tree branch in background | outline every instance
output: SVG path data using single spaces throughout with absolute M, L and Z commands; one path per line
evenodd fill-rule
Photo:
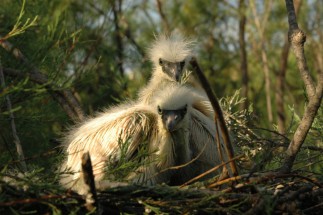
M 226 150 L 228 157 L 229 160 L 231 160 L 230 165 L 232 172 L 234 176 L 238 175 L 238 172 L 235 161 L 233 160 L 234 156 L 234 152 L 230 139 L 229 134 L 224 118 L 222 110 L 218 101 L 212 89 L 207 80 L 198 63 L 196 59 L 193 57 L 190 62 L 199 79 L 204 90 L 205 90 L 214 110 L 215 116 L 215 124 L 218 120 L 219 121 L 221 132 L 222 132 Z
M 117 0 L 119 1 L 113 1 L 112 4 L 113 17 L 114 21 L 115 33 L 115 38 L 117 49 L 117 64 L 120 74 L 123 78 L 124 74 L 123 63 L 123 49 L 122 35 L 119 23 L 119 16 L 121 13 L 121 0 Z
M 285 40 L 282 51 L 280 60 L 281 59 L 278 73 L 276 76 L 276 88 L 275 95 L 277 114 L 277 120 L 278 130 L 280 134 L 284 134 L 286 132 L 285 129 L 285 125 L 286 117 L 285 119 L 284 101 L 285 87 L 287 66 L 290 47 L 290 45 L 288 41 L 288 37 L 286 37 Z M 302 3 L 302 0 L 297 0 L 299 1 L 295 1 L 295 6 L 296 14 L 298 14 L 300 8 Z
M 305 87 L 309 102 L 308 103 L 301 121 L 295 132 L 293 137 L 286 151 L 287 156 L 280 170 L 282 172 L 290 172 L 291 170 L 297 154 L 299 151 L 316 116 L 318 110 L 321 104 L 323 91 L 323 74 L 321 71 L 318 75 L 317 80 L 317 86 L 315 86 L 314 82 L 309 72 L 305 56 L 304 49 L 304 44 L 306 40 L 306 36 L 304 32 L 298 27 L 293 0 L 285 0 L 288 17 L 289 28 L 288 35 L 289 41 L 296 57 L 298 67 L 301 77 L 304 81 Z
M 254 19 L 253 18 L 256 27 L 259 34 L 260 42 L 260 50 L 263 67 L 264 74 L 265 80 L 265 87 L 266 103 L 269 123 L 272 124 L 273 122 L 272 104 L 271 99 L 271 91 L 272 93 L 271 85 L 270 72 L 267 53 L 266 54 L 266 49 L 265 45 L 266 39 L 264 29 L 265 29 L 272 6 L 272 1 L 266 1 L 267 5 L 263 7 L 265 8 L 265 9 L 263 17 L 260 18 L 256 10 L 255 1 L 253 0 L 249 2 L 251 3 L 250 4 Z M 260 21 L 261 18 L 261 23 Z
M 239 3 L 239 17 L 240 15 L 239 22 L 239 31 L 240 59 L 240 68 L 242 75 L 242 95 L 245 99 L 245 100 L 242 104 L 242 109 L 248 109 L 249 104 L 248 95 L 248 88 L 249 88 L 248 84 L 249 80 L 248 75 L 248 70 L 247 57 L 245 39 L 245 34 L 246 16 L 245 12 L 246 9 L 244 0 L 240 0 Z
M 23 172 L 26 172 L 27 170 L 24 154 L 21 143 L 19 137 L 17 133 L 14 117 L 14 115 L 12 111 L 12 107 L 11 102 L 9 95 L 6 95 L 5 97 L 7 105 L 7 108 L 9 112 L 10 122 L 11 122 L 11 126 L 13 137 L 13 142 L 15 143 L 16 149 L 18 155 L 18 159 Z M 0 77 L 1 85 L 2 89 L 5 89 L 6 85 L 5 84 L 5 80 L 2 67 L 1 60 L 0 58 Z
M 131 30 L 129 27 L 128 23 L 126 23 L 127 25 L 127 27 L 125 31 L 125 35 L 128 39 L 136 48 L 136 49 L 141 56 L 143 57 L 145 56 L 145 52 L 143 50 L 136 41 L 132 35 Z
M 30 68 L 29 72 L 25 75 L 21 72 L 17 70 L 7 69 L 3 71 L 9 75 L 16 75 L 17 77 L 21 76 L 28 76 L 35 82 L 39 84 L 46 84 L 46 88 L 53 98 L 58 101 L 58 102 L 70 118 L 76 120 L 84 120 L 84 114 L 82 110 L 78 101 L 71 91 L 66 89 L 57 90 L 55 86 L 50 85 L 47 75 L 44 74 L 39 70 L 33 66 L 31 64 L 28 60 L 22 53 L 19 49 L 13 47 L 13 46 L 10 42 L 0 39 L 0 45 L 8 52 L 13 54 L 15 58 L 25 64 L 27 68 Z
M 161 17 L 162 23 L 164 28 L 164 32 L 168 32 L 169 34 L 170 30 L 170 27 L 167 19 L 164 13 L 162 8 L 162 4 L 160 0 L 156 0 L 158 8 L 158 11 Z
M 279 70 L 277 75 L 276 76 L 276 88 L 275 95 L 277 114 L 277 120 L 278 130 L 280 134 L 284 134 L 285 132 L 285 120 L 286 122 L 284 105 L 285 83 L 286 73 L 290 46 L 288 39 L 287 37 L 284 43 L 283 48 L 281 55 L 281 58 Z

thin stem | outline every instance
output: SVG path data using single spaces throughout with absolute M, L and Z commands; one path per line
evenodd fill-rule
M 12 106 L 11 101 L 9 95 L 6 95 L 5 97 L 7 105 L 7 108 L 9 112 L 9 114 L 11 126 L 13 137 L 13 141 L 15 144 L 18 156 L 19 161 L 20 159 L 20 163 L 22 170 L 22 171 L 26 172 L 27 170 L 27 168 L 23 151 L 21 143 L 19 137 L 17 133 L 14 117 L 14 115 L 12 111 Z M 0 58 L 0 72 L 1 86 L 3 90 L 6 87 L 5 80 L 2 67 L 1 60 Z

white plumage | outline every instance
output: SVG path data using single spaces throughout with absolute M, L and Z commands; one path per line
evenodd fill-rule
M 128 179 L 135 183 L 155 185 L 157 183 L 182 184 L 197 175 L 211 168 L 219 163 L 215 141 L 215 127 L 213 122 L 205 115 L 209 110 L 198 109 L 197 107 L 206 107 L 199 104 L 209 102 L 188 87 L 173 84 L 169 86 L 168 90 L 159 90 L 155 95 L 151 105 L 140 103 L 131 103 L 118 106 L 107 110 L 96 117 L 88 120 L 70 131 L 65 140 L 67 157 L 61 168 L 62 173 L 68 170 L 74 174 L 62 174 L 61 185 L 74 189 L 81 194 L 84 192 L 83 187 L 83 181 L 81 171 L 81 157 L 83 153 L 88 151 L 90 153 L 96 182 L 98 186 L 103 179 L 105 174 L 110 174 L 104 171 L 106 166 L 112 164 L 120 158 L 120 147 L 117 143 L 130 141 L 126 156 L 129 160 L 141 144 L 147 144 L 148 150 L 150 154 L 147 158 L 148 164 L 139 168 L 135 173 L 128 175 Z M 176 125 L 172 131 L 169 131 L 164 122 L 164 114 L 158 113 L 158 107 L 164 111 L 181 110 L 186 106 L 186 113 Z M 192 163 L 178 170 L 166 170 L 174 166 L 181 165 L 190 162 Z

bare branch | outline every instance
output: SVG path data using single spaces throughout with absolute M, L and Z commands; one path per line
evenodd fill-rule
M 288 34 L 290 43 L 293 50 L 295 54 L 299 71 L 304 82 L 309 101 L 301 121 L 286 152 L 287 157 L 286 158 L 283 165 L 280 170 L 282 172 L 290 172 L 297 154 L 299 151 L 316 116 L 318 110 L 321 104 L 323 91 L 323 73 L 318 73 L 318 82 L 316 88 L 311 76 L 309 72 L 304 52 L 304 44 L 306 40 L 306 35 L 302 30 L 298 28 L 293 1 L 291 0 L 285 0 L 288 14 L 289 30 Z
M 13 136 L 13 142 L 15 143 L 19 161 L 20 165 L 21 165 L 22 171 L 26 172 L 27 170 L 24 154 L 21 143 L 19 137 L 17 133 L 14 117 L 14 115 L 12 111 L 12 107 L 11 102 L 9 95 L 6 95 L 5 97 L 7 105 L 8 110 L 10 114 L 9 116 L 10 116 L 11 127 Z M 5 82 L 1 61 L 1 58 L 0 60 L 0 73 L 1 87 L 4 89 L 6 87 Z
M 162 4 L 160 0 L 156 0 L 158 8 L 159 13 L 161 17 L 163 25 L 164 25 L 164 30 L 165 32 L 169 32 L 170 31 L 170 27 L 167 19 L 165 14 L 164 13 L 162 8 Z
M 315 87 L 314 82 L 309 72 L 304 52 L 304 44 L 306 41 L 306 36 L 304 32 L 298 27 L 295 10 L 294 5 L 292 0 L 286 0 L 286 6 L 288 14 L 289 29 L 288 33 L 288 37 L 297 60 L 297 64 L 300 71 L 301 76 L 304 82 L 306 88 L 306 92 L 309 97 L 313 96 L 315 93 Z
M 234 156 L 234 152 L 230 139 L 229 134 L 224 118 L 222 110 L 218 101 L 213 91 L 201 69 L 196 59 L 193 57 L 190 62 L 200 81 L 202 86 L 207 94 L 208 97 L 211 103 L 215 113 L 215 123 L 218 119 L 219 122 L 221 131 L 223 135 L 225 145 L 229 160 L 231 160 L 230 165 L 232 172 L 234 176 L 238 175 L 238 171 L 234 159 L 233 161 Z

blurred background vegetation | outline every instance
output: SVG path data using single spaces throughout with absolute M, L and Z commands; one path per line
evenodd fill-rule
M 0 0 L 0 42 L 0 59 L 3 70 L 5 84 L 0 87 L 0 162 L 2 166 L 14 164 L 17 158 L 12 129 L 10 112 L 14 114 L 15 125 L 25 156 L 28 168 L 41 167 L 51 171 L 53 164 L 57 162 L 57 157 L 48 153 L 57 148 L 63 133 L 74 122 L 50 92 L 49 87 L 53 91 L 70 90 L 86 115 L 93 115 L 95 112 L 128 99 L 136 98 L 136 93 L 149 79 L 152 66 L 146 55 L 146 49 L 154 39 L 154 34 L 171 31 L 175 29 L 196 40 L 196 56 L 218 98 L 224 98 L 222 102 L 230 128 L 233 132 L 234 143 L 239 149 L 255 157 L 282 153 L 278 147 L 284 147 L 288 143 L 303 112 L 307 100 L 304 89 L 293 54 L 289 52 L 287 37 L 288 26 L 286 9 L 284 1 L 263 0 L 259 1 L 235 1 L 219 0 L 215 1 L 175 0 L 170 1 L 156 0 L 97 0 L 89 1 L 67 0 L 26 0 L 24 6 L 24 0 Z M 323 1 L 307 0 L 295 0 L 299 26 L 308 34 L 305 49 L 309 68 L 315 80 L 317 71 L 323 72 L 323 32 Z M 322 108 L 320 108 L 318 116 L 305 144 L 316 149 L 305 149 L 300 157 L 308 163 L 321 154 L 322 142 Z M 21 51 L 27 60 L 18 59 L 4 48 L 4 42 L 8 42 Z M 38 83 L 29 76 L 34 68 L 48 77 L 44 83 Z M 15 26 L 22 27 L 29 19 L 29 23 L 36 18 L 35 22 L 27 28 L 10 35 Z M 7 108 L 7 98 L 11 100 L 12 110 Z M 315 171 L 322 171 L 320 164 Z

